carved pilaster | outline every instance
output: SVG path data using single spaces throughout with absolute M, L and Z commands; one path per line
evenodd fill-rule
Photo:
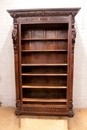
M 14 24 L 14 28 L 12 32 L 12 36 L 14 48 L 14 53 L 17 54 L 18 52 L 18 33 L 17 26 L 18 25 Z
M 14 49 L 14 52 L 15 56 L 14 54 L 15 68 L 15 81 L 16 87 L 15 85 L 16 89 L 16 100 L 17 100 L 16 104 L 16 108 L 17 108 L 15 112 L 17 116 L 18 110 L 18 105 L 19 101 L 18 103 L 19 97 L 19 74 L 18 61 L 18 25 L 16 24 L 14 24 L 14 28 L 12 32 L 13 45 Z
M 69 110 L 69 117 L 73 117 L 74 114 L 73 109 L 72 99 L 73 87 L 73 75 L 74 63 L 73 65 L 74 61 L 74 49 L 75 45 L 76 31 L 74 25 L 75 22 L 74 15 L 72 12 L 72 29 L 71 27 L 72 31 L 72 37 L 71 50 L 71 84 L 70 93 L 70 97 Z

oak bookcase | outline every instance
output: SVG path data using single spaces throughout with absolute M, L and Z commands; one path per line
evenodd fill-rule
M 64 9 L 60 8 L 62 9 L 39 9 L 17 10 L 8 10 L 8 12 L 14 20 L 14 28 L 12 32 L 12 35 L 14 47 L 15 68 L 16 90 L 16 109 L 15 113 L 18 115 L 22 114 L 41 115 L 67 115 L 71 117 L 74 115 L 73 110 L 72 100 L 73 86 L 73 75 L 74 47 L 75 39 L 76 35 L 74 25 L 74 18 L 75 16 L 78 12 L 80 8 L 72 8 Z

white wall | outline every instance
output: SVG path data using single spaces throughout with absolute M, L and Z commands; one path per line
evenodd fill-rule
M 14 106 L 15 102 L 15 85 L 14 66 L 14 59 L 13 46 L 11 36 L 11 34 L 13 26 L 12 19 L 8 13 L 5 11 L 8 9 L 12 9 L 39 8 L 50 8 L 77 7 L 81 7 L 81 9 L 79 13 L 77 14 L 76 19 L 76 23 L 77 37 L 76 39 L 75 50 L 74 75 L 74 80 L 73 87 L 74 87 L 73 91 L 74 108 L 78 107 L 79 108 L 83 108 L 87 107 L 87 58 L 87 34 L 87 9 L 86 4 L 87 6 L 87 0 L 77 0 L 79 1 L 73 0 L 42 0 L 44 1 L 38 0 L 0 0 L 0 102 L 2 102 L 2 105 L 5 106 Z

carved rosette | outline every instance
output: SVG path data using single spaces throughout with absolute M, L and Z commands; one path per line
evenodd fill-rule
M 14 24 L 14 28 L 12 32 L 12 36 L 14 48 L 14 53 L 17 54 L 18 52 L 18 35 L 17 24 Z

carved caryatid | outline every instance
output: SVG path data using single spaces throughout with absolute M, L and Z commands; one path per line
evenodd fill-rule
M 12 32 L 12 38 L 14 41 L 14 45 L 17 39 L 17 25 L 14 25 L 14 28 Z
M 74 26 L 75 20 L 74 14 L 72 14 L 72 53 L 74 53 L 74 46 L 76 35 L 76 30 Z
M 74 45 L 76 36 L 76 32 L 75 28 L 72 28 L 72 53 L 74 53 Z
M 72 31 L 72 43 L 75 43 L 76 34 L 76 30 L 73 26 Z
M 14 24 L 14 28 L 12 32 L 12 36 L 14 47 L 14 49 L 15 55 L 18 51 L 18 36 L 17 25 Z
M 72 40 L 75 44 L 76 32 L 75 28 L 72 28 Z

